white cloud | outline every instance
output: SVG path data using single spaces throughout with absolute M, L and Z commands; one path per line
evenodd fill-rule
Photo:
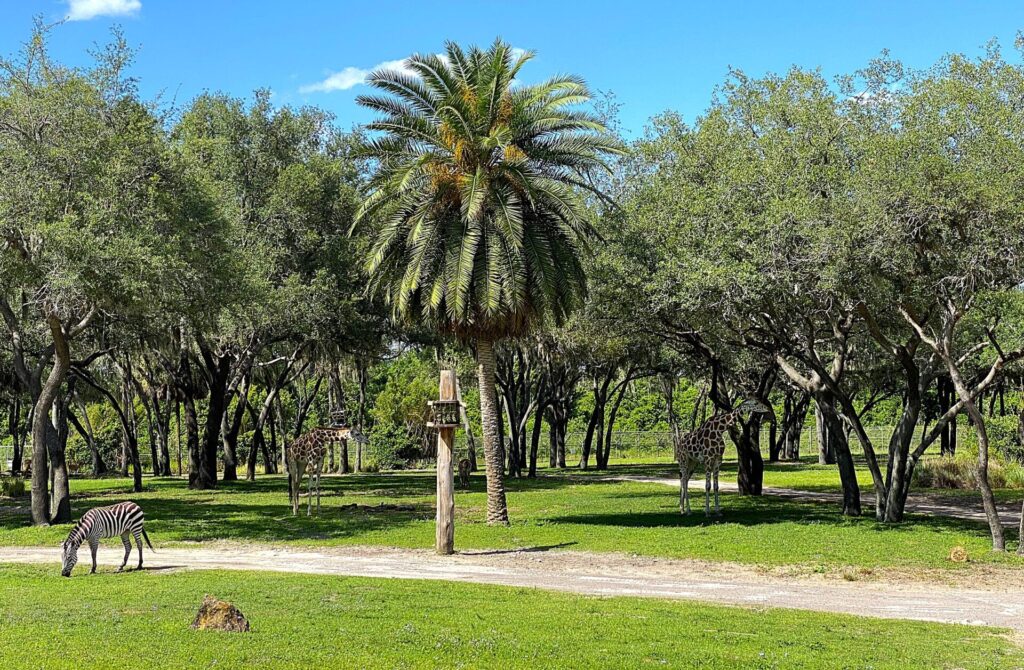
M 371 72 L 382 69 L 394 70 L 410 76 L 416 76 L 415 72 L 406 66 L 404 58 L 397 60 L 385 61 L 367 69 L 359 68 L 351 66 L 330 74 L 320 82 L 301 86 L 299 92 L 305 94 L 317 92 L 329 92 L 343 90 L 347 90 L 359 85 L 365 84 L 366 79 Z M 513 58 L 517 58 L 526 53 L 524 49 L 515 47 L 511 49 Z M 443 53 L 437 55 L 444 60 L 448 59 Z
M 69 10 L 66 19 L 70 21 L 88 20 L 100 16 L 131 16 L 137 13 L 141 8 L 141 0 L 68 0 Z
M 300 87 L 300 93 L 327 92 L 346 90 L 365 83 L 367 77 L 371 72 L 381 69 L 395 70 L 408 75 L 416 74 L 406 66 L 404 60 L 384 61 L 368 69 L 353 67 L 347 67 L 340 71 L 331 74 L 322 81 Z

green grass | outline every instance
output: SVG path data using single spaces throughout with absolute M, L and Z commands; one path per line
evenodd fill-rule
M 516 668 L 739 668 L 1008 669 L 1024 667 L 1024 654 L 996 630 L 784 610 L 757 610 L 648 599 L 585 597 L 526 589 L 439 582 L 233 572 L 125 573 L 61 579 L 54 568 L 0 566 L 0 665 L 9 668 L 176 668 L 188 667 L 259 668 L 468 668 L 491 667 Z M 193 631 L 188 627 L 203 595 L 209 593 L 235 603 L 251 621 L 251 634 Z
M 806 503 L 723 494 L 723 519 L 708 521 L 700 511 L 686 518 L 678 515 L 676 490 L 660 484 L 603 481 L 595 476 L 561 475 L 509 481 L 510 527 L 490 527 L 483 522 L 485 503 L 483 475 L 474 476 L 471 490 L 456 493 L 457 548 L 554 548 L 728 561 L 767 565 L 796 565 L 819 571 L 846 567 L 955 567 L 946 560 L 952 546 L 964 546 L 975 560 L 1024 565 L 1013 555 L 991 555 L 987 529 L 982 524 L 922 516 L 896 526 L 879 524 L 869 518 L 843 518 L 835 504 Z M 147 513 L 147 526 L 156 544 L 220 540 L 283 543 L 306 546 L 365 544 L 425 548 L 434 546 L 433 472 L 325 477 L 322 515 L 318 518 L 292 517 L 287 503 L 286 482 L 282 477 L 263 477 L 254 482 L 223 483 L 215 491 L 188 491 L 181 479 L 146 479 L 144 493 L 134 494 L 126 480 L 73 480 L 75 517 L 90 508 L 126 499 L 137 500 Z M 33 528 L 29 524 L 24 498 L 17 509 L 8 501 L 0 501 L 0 545 L 58 545 L 70 527 Z M 792 476 L 811 477 L 796 469 Z

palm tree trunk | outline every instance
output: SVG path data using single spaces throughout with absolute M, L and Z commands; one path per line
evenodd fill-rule
M 480 391 L 481 417 L 484 447 L 487 490 L 487 523 L 508 525 L 508 515 L 503 474 L 503 462 L 500 445 L 499 428 L 500 415 L 496 390 L 496 380 L 495 371 L 496 365 L 493 342 L 481 338 L 477 343 L 478 376 Z

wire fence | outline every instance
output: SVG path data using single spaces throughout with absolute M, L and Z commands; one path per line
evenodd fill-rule
M 671 462 L 675 459 L 671 433 L 667 431 L 614 431 L 611 438 L 610 463 L 648 463 Z M 583 430 L 566 433 L 566 462 L 578 462 L 581 458 L 586 434 Z M 884 451 L 894 430 L 894 426 L 872 426 L 865 429 L 876 450 Z M 812 425 L 801 431 L 800 454 L 806 456 L 817 454 L 819 449 L 817 432 Z M 0 445 L 0 471 L 10 471 L 12 463 L 14 449 L 12 445 Z M 550 448 L 549 436 L 544 434 L 538 446 L 541 461 L 546 461 Z M 148 450 L 140 450 L 140 459 L 143 470 L 152 470 L 152 458 Z M 857 456 L 863 455 L 863 449 L 855 435 L 851 433 L 849 441 L 851 452 Z M 973 438 L 969 426 L 958 426 L 958 439 L 962 443 Z M 760 444 L 763 453 L 767 456 L 770 431 L 765 427 L 760 436 Z M 734 443 L 726 439 L 725 459 L 735 459 L 737 455 Z M 477 445 L 482 444 L 482 438 L 478 435 L 475 439 Z M 461 441 L 463 449 L 466 443 Z
M 627 463 L 670 462 L 675 459 L 671 431 L 614 431 L 611 438 L 610 462 Z M 876 451 L 886 451 L 895 426 L 871 426 L 864 429 Z M 566 433 L 566 462 L 580 461 L 586 436 L 584 430 Z M 814 426 L 806 426 L 801 432 L 799 453 L 803 456 L 815 455 L 819 452 L 818 436 Z M 849 437 L 850 450 L 856 456 L 863 456 L 863 448 L 855 434 L 851 433 Z M 771 430 L 765 427 L 760 434 L 760 447 L 767 458 Z M 539 444 L 540 460 L 544 461 L 550 449 L 549 437 L 544 435 Z M 735 446 L 730 439 L 726 439 L 725 459 L 735 459 L 737 455 Z M 962 444 L 964 438 L 971 439 L 970 427 L 958 426 L 958 435 Z M 477 444 L 483 443 L 478 436 Z

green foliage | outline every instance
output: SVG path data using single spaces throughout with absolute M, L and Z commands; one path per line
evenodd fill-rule
M 419 444 L 409 434 L 404 425 L 399 425 L 389 422 L 383 422 L 375 425 L 370 437 L 367 454 L 369 460 L 367 464 L 370 471 L 392 470 L 400 468 L 419 456 Z
M 132 81 L 123 75 L 131 56 L 120 36 L 104 51 L 98 51 L 92 70 L 71 68 L 54 61 L 47 52 L 48 29 L 39 25 L 19 60 L 0 59 L 0 185 L 0 224 L 14 243 L 5 245 L 0 256 L 0 288 L 6 293 L 20 287 L 34 299 L 25 306 L 37 311 L 39 321 L 48 313 L 73 323 L 93 308 L 127 319 L 158 318 L 164 310 L 180 311 L 186 304 L 201 305 L 222 287 L 209 272 L 232 261 L 223 254 L 223 225 L 199 183 L 168 149 L 160 121 L 138 97 Z
M 382 135 L 367 138 L 361 151 L 377 163 L 358 217 L 374 220 L 373 245 L 366 263 L 373 277 L 371 287 L 382 295 L 398 315 L 466 336 L 495 340 L 525 331 L 532 323 L 547 316 L 559 320 L 578 304 L 586 289 L 581 256 L 593 234 L 579 190 L 587 188 L 586 175 L 602 167 L 602 157 L 620 149 L 595 117 L 572 107 L 589 99 L 589 91 L 578 77 L 556 77 L 538 86 L 514 83 L 533 53 L 518 53 L 498 39 L 487 51 L 447 43 L 445 55 L 413 55 L 404 63 L 417 77 L 386 69 L 372 73 L 367 82 L 382 94 L 359 96 L 358 102 L 383 116 L 366 127 Z
M 423 441 L 429 416 L 428 402 L 438 398 L 438 376 L 437 365 L 427 350 L 413 350 L 404 352 L 393 360 L 375 368 L 373 385 L 377 390 L 370 413 L 372 424 L 370 448 L 371 456 L 379 469 L 391 469 L 423 457 Z
M 108 402 L 89 404 L 86 408 L 88 420 L 92 427 L 94 439 L 102 459 L 111 468 L 121 452 L 123 440 L 122 430 L 116 413 Z M 86 471 L 91 464 L 91 451 L 85 440 L 72 428 L 69 433 L 66 453 L 69 465 L 73 470 Z M 86 417 L 78 417 L 84 425 Z M 149 436 L 145 436 L 147 448 Z
M 350 139 L 331 128 L 329 114 L 316 108 L 273 108 L 267 91 L 258 91 L 251 103 L 224 95 L 204 94 L 194 100 L 171 132 L 175 150 L 217 197 L 218 208 L 230 226 L 228 233 L 238 265 L 234 274 L 235 300 L 223 304 L 227 309 L 219 314 L 223 334 L 272 331 L 280 338 L 316 337 L 324 341 L 357 333 L 372 311 L 359 308 L 361 288 L 360 268 L 350 258 L 359 254 L 361 241 L 347 236 L 356 205 L 358 173 L 349 151 Z
M 1019 443 L 1018 428 L 1019 420 L 1016 415 L 1011 414 L 1006 416 L 986 416 L 985 425 L 991 448 L 1005 460 L 1019 464 L 1024 464 L 1024 446 Z

